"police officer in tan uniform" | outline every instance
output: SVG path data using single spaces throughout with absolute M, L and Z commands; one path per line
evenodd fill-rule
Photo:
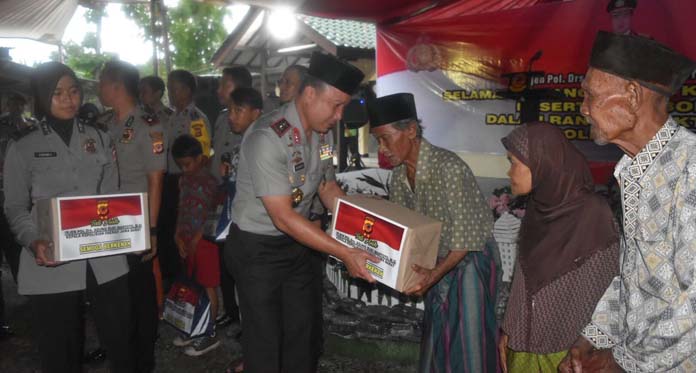
M 149 113 L 156 115 L 160 123 L 166 128 L 169 121 L 174 112 L 173 110 L 166 106 L 161 101 L 165 91 L 165 83 L 160 77 L 152 75 L 141 78 L 138 91 L 140 102 Z
M 327 204 L 343 193 L 335 180 L 333 161 L 333 141 L 326 134 L 342 116 L 343 109 L 363 78 L 363 74 L 356 68 L 332 56 L 315 53 L 312 57 L 308 76 L 298 97 L 293 101 L 258 119 L 245 134 L 240 153 L 235 197 L 232 212 L 233 222 L 225 249 L 225 259 L 237 281 L 242 319 L 242 340 L 245 370 L 251 372 L 312 372 L 316 370 L 320 324 L 316 322 L 318 282 L 310 255 L 311 249 L 327 253 L 344 261 L 351 275 L 374 281 L 365 268 L 366 260 L 378 260 L 363 251 L 343 246 L 308 220 L 312 199 L 318 193 Z
M 130 269 L 129 276 L 129 283 L 132 302 L 132 343 L 134 350 L 136 372 L 151 372 L 155 366 L 154 351 L 158 321 L 158 310 L 152 260 L 157 253 L 156 224 L 159 214 L 164 173 L 166 167 L 165 140 L 162 125 L 156 115 L 147 111 L 137 102 L 139 77 L 138 69 L 124 61 L 112 61 L 106 63 L 100 74 L 99 89 L 100 99 L 103 105 L 113 108 L 98 119 L 100 125 L 107 129 L 116 149 L 120 179 L 120 192 L 125 193 L 148 193 L 149 214 L 151 241 L 151 251 L 144 254 L 131 254 L 127 256 Z
M 56 61 L 36 66 L 32 82 L 39 117 L 43 118 L 37 129 L 9 145 L 4 167 L 5 213 L 11 227 L 23 249 L 21 254 L 18 281 L 18 293 L 28 296 L 32 312 L 32 326 L 36 328 L 36 342 L 40 355 L 43 372 L 81 372 L 82 322 L 83 291 L 85 291 L 92 304 L 100 340 L 110 353 L 108 357 L 113 372 L 132 372 L 131 352 L 128 341 L 130 319 L 127 277 L 128 268 L 125 255 L 118 255 L 59 263 L 52 258 L 49 237 L 42 236 L 38 231 L 34 208 L 36 201 L 46 198 L 116 193 L 118 189 L 118 173 L 113 144 L 107 134 L 76 119 L 82 95 L 78 80 L 73 71 Z

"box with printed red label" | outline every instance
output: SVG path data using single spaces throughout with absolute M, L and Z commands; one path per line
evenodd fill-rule
M 367 268 L 376 280 L 398 291 L 404 291 L 417 283 L 422 277 L 411 269 L 413 264 L 430 269 L 435 267 L 442 223 L 399 205 L 373 197 L 355 195 L 338 198 L 336 202 L 331 233 L 332 237 L 346 246 L 362 249 L 379 258 L 381 262 L 375 263 L 368 261 Z
M 53 259 L 57 261 L 71 261 L 127 253 L 144 251 L 150 248 L 149 218 L 147 193 L 135 193 L 133 194 L 123 194 L 71 197 L 62 197 L 40 200 L 36 204 L 36 214 L 40 238 L 53 242 Z

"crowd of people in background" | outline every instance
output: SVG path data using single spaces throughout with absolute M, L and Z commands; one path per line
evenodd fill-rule
M 0 157 L 3 181 L 0 247 L 21 293 L 28 297 L 43 372 L 80 372 L 83 359 L 83 305 L 89 301 L 103 349 L 113 372 L 154 372 L 155 344 L 165 291 L 180 274 L 193 279 L 207 292 L 215 325 L 207 334 L 192 339 L 182 335 L 171 342 L 189 356 L 202 356 L 220 346 L 219 329 L 226 327 L 242 342 L 243 359 L 230 362 L 229 372 L 315 372 L 322 347 L 322 273 L 326 254 L 340 259 L 351 276 L 375 282 L 365 263 L 380 260 L 364 251 L 342 245 L 324 232 L 320 219 L 344 193 L 336 182 L 332 129 L 365 78 L 361 70 L 333 56 L 313 52 L 309 67 L 290 65 L 279 81 L 281 107 L 264 111 L 264 99 L 254 87 L 250 71 L 238 66 L 223 69 L 217 92 L 222 109 L 213 125 L 194 102 L 198 79 L 189 71 L 173 70 L 165 82 L 157 76 L 140 77 L 136 67 L 121 61 L 106 62 L 99 75 L 99 101 L 110 110 L 98 115 L 83 106 L 84 92 L 73 70 L 55 61 L 36 66 L 31 83 L 36 120 L 22 117 L 27 100 L 18 95 L 8 99 L 8 113 L 0 118 Z M 696 307 L 694 303 L 696 246 L 696 136 L 677 125 L 667 112 L 667 100 L 696 68 L 694 62 L 646 37 L 600 32 L 596 38 L 583 87 L 582 113 L 590 122 L 595 143 L 618 145 L 625 154 L 614 173 L 622 190 L 623 221 L 616 221 L 606 201 L 596 194 L 585 157 L 552 125 L 534 122 L 521 125 L 501 140 L 511 164 L 509 174 L 513 194 L 528 196 L 527 214 L 523 217 L 509 303 L 501 326 L 494 318 L 501 260 L 492 233 L 493 218 L 471 169 L 458 155 L 427 142 L 412 93 L 366 97 L 370 130 L 393 169 L 389 189 L 389 200 L 444 223 L 435 268 L 412 267 L 420 281 L 404 293 L 425 299 L 419 372 L 612 372 L 693 371 L 696 366 Z M 33 211 L 37 200 L 54 197 L 120 193 L 148 193 L 151 251 L 60 263 L 50 255 L 53 244 L 40 235 Z M 220 205 L 232 212 L 228 236 L 221 242 L 203 230 L 206 222 Z M 0 293 L 0 336 L 11 334 Z M 170 107 L 163 105 L 165 90 Z

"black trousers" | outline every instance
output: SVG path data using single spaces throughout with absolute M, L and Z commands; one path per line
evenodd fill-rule
M 4 215 L 0 210 L 0 266 L 3 261 L 3 254 L 7 261 L 12 275 L 15 282 L 17 281 L 17 277 L 21 247 L 16 241 L 11 231 L 8 223 Z M 6 323 L 4 294 L 0 281 L 0 325 L 4 325 Z M 2 274 L 0 270 L 0 275 Z
M 152 267 L 152 261 L 142 262 L 141 256 L 133 255 L 128 255 L 128 261 L 130 269 L 128 276 L 128 282 L 131 300 L 131 347 L 133 351 L 135 372 L 145 373 L 154 371 L 155 360 L 154 356 L 158 325 L 158 311 L 155 282 Z
M 317 302 L 322 292 L 318 287 L 316 262 L 312 257 L 311 250 L 303 246 L 287 236 L 274 237 L 254 234 L 242 231 L 233 225 L 230 229 L 230 239 L 226 241 L 225 260 L 237 282 L 242 318 L 242 342 L 245 370 L 252 373 L 291 372 L 295 373 L 316 372 L 320 339 L 320 326 L 317 322 Z
M 165 281 L 165 292 L 166 290 L 166 285 L 171 283 L 177 276 L 181 274 L 181 262 L 174 238 L 176 226 L 178 208 L 179 190 L 178 185 L 179 175 L 170 174 L 166 174 L 164 179 L 162 195 L 161 206 L 157 224 L 158 230 L 158 254 L 162 276 Z
M 224 256 L 224 243 L 218 243 L 220 251 L 220 261 L 221 285 L 222 299 L 225 312 L 233 321 L 239 322 L 240 320 L 239 306 L 238 306 L 235 294 L 235 282 L 234 277 L 225 263 Z
M 47 373 L 59 372 L 64 373 L 82 372 L 81 366 L 84 328 L 83 307 L 83 291 L 75 291 L 63 293 L 29 296 L 32 312 L 32 322 L 41 360 L 42 372 Z M 130 301 L 128 291 L 128 279 L 126 275 L 106 283 L 98 285 L 90 267 L 88 265 L 86 295 L 92 305 L 99 339 L 108 352 L 108 358 L 112 372 L 132 373 L 132 350 L 129 343 L 130 313 Z

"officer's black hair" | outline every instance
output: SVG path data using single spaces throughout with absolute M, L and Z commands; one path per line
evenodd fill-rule
M 183 84 L 189 88 L 192 96 L 196 92 L 197 86 L 197 82 L 195 76 L 190 72 L 186 70 L 180 70 L 174 70 L 169 73 L 168 78 L 169 83 L 173 80 Z
M 294 71 L 298 74 L 300 83 L 301 82 L 303 82 L 306 78 L 308 74 L 309 69 L 306 67 L 302 65 L 292 65 L 288 67 L 287 67 L 285 71 L 285 72 Z
M 263 100 L 262 96 L 259 91 L 255 89 L 246 87 L 236 88 L 230 95 L 230 101 L 239 106 L 247 106 L 253 109 L 263 110 Z
M 119 60 L 113 60 L 105 63 L 102 69 L 100 77 L 105 78 L 113 82 L 121 83 L 125 88 L 127 94 L 131 97 L 137 99 L 138 97 L 139 73 L 136 67 L 129 63 Z
M 311 75 L 306 75 L 304 79 L 302 81 L 299 91 L 300 95 L 307 87 L 312 87 L 316 89 L 318 91 L 322 91 L 328 87 L 328 84 L 322 80 Z
M 187 133 L 176 138 L 171 148 L 171 152 L 174 159 L 179 159 L 189 157 L 195 158 L 196 157 L 203 154 L 202 144 L 195 138 Z
M 13 93 L 7 98 L 8 104 L 11 100 L 12 101 L 16 102 L 22 105 L 27 105 L 27 99 L 22 95 L 17 93 Z
M 144 77 L 140 80 L 140 84 L 145 84 L 151 88 L 155 92 L 160 91 L 160 100 L 164 94 L 165 90 L 165 83 L 159 76 L 151 75 Z
M 245 87 L 252 87 L 252 76 L 250 72 L 246 67 L 242 66 L 233 66 L 231 67 L 227 67 L 223 69 L 223 77 L 227 76 L 231 78 L 234 84 L 235 89 Z

